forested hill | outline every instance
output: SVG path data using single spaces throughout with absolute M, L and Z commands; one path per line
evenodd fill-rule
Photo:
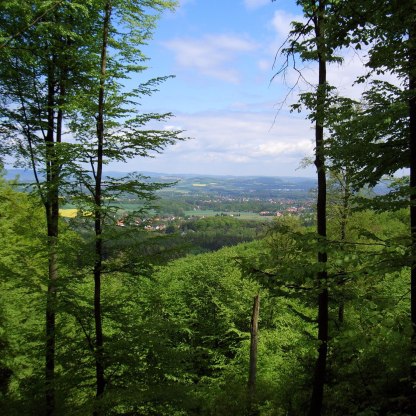
M 147 172 L 141 172 L 139 173 L 154 182 L 161 182 L 174 183 L 173 188 L 189 192 L 195 191 L 199 187 L 206 187 L 207 190 L 222 191 L 229 193 L 237 193 L 241 194 L 265 191 L 272 192 L 293 190 L 307 192 L 316 187 L 316 178 L 298 177 L 251 176 L 214 175 L 192 174 L 178 174 Z M 34 182 L 35 179 L 32 171 L 23 169 L 7 168 L 5 172 L 5 178 L 11 180 L 18 177 L 20 182 Z M 104 175 L 109 177 L 120 178 L 129 174 L 129 172 L 111 171 L 105 171 Z
M 164 190 L 164 193 L 168 195 L 190 195 L 199 193 L 214 194 L 221 194 L 225 196 L 244 197 L 258 197 L 262 198 L 269 197 L 280 197 L 284 198 L 293 196 L 301 199 L 310 198 L 313 193 L 316 189 L 317 183 L 316 178 L 300 177 L 249 176 L 212 175 L 192 174 L 177 174 L 146 172 L 141 172 L 141 175 L 148 177 L 151 182 L 172 183 L 172 186 Z M 20 183 L 33 183 L 34 177 L 33 172 L 23 169 L 7 168 L 5 172 L 5 178 L 11 180 L 18 177 Z M 376 185 L 373 190 L 375 194 L 385 194 L 388 189 L 388 180 Z M 129 174 L 127 172 L 109 171 L 104 174 L 109 177 L 120 178 Z
M 151 416 L 246 416 L 249 406 L 260 415 L 303 415 L 309 399 L 316 353 L 316 315 L 314 298 L 317 291 L 313 278 L 315 269 L 313 228 L 303 225 L 300 217 L 282 216 L 263 228 L 254 241 L 199 255 L 189 254 L 208 250 L 225 239 L 235 245 L 241 238 L 252 237 L 242 220 L 223 217 L 200 220 L 173 234 L 150 233 L 141 228 L 120 228 L 109 222 L 104 246 L 106 273 L 102 283 L 103 330 L 105 334 L 107 379 L 106 397 L 102 404 L 108 414 Z M 408 322 L 409 295 L 407 286 L 409 270 L 402 261 L 401 242 L 407 226 L 406 212 L 379 213 L 369 211 L 350 213 L 345 230 L 349 244 L 332 246 L 330 269 L 334 280 L 330 310 L 330 324 L 334 342 L 329 359 L 328 388 L 325 401 L 331 415 L 406 414 L 397 411 L 408 406 L 402 397 L 406 389 L 408 351 L 407 340 L 410 330 Z M 1 233 L 3 240 L 0 250 L 2 270 L 1 291 L 1 410 L 4 415 L 38 414 L 43 405 L 43 321 L 48 248 L 43 237 L 42 211 L 34 196 L 18 192 L 1 181 Z M 94 322 L 92 302 L 94 289 L 90 274 L 94 261 L 90 217 L 78 217 L 69 222 L 62 219 L 62 240 L 59 248 L 61 269 L 55 347 L 57 369 L 55 388 L 59 415 L 86 415 L 93 408 L 95 401 L 92 387 L 95 379 L 94 358 L 90 345 Z M 247 393 L 250 363 L 250 329 L 254 297 L 259 294 L 260 300 L 255 387 L 256 401 Z M 329 238 L 337 240 L 343 227 L 334 216 L 343 205 L 333 202 Z

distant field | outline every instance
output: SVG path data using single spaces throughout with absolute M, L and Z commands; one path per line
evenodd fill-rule
M 257 213 L 249 212 L 227 212 L 227 213 L 209 210 L 193 210 L 189 211 L 185 211 L 186 216 L 207 217 L 212 217 L 218 215 L 225 214 L 228 216 L 232 216 L 235 218 L 245 220 L 243 219 L 250 220 L 260 220 L 265 221 L 270 220 L 274 217 L 269 217 L 261 216 Z
M 117 202 L 119 201 L 112 203 L 112 207 L 116 207 L 119 210 L 128 212 L 137 211 L 143 208 L 143 204 L 127 202 Z M 69 204 L 65 204 L 63 208 L 58 211 L 60 211 L 60 215 L 64 217 L 68 217 L 72 218 L 76 216 L 77 210 L 74 205 Z
M 64 209 L 59 209 L 59 212 L 60 216 L 67 218 L 73 218 L 77 217 L 79 210 L 76 208 L 62 208 Z M 86 217 L 88 216 L 92 216 L 92 212 L 90 211 L 82 211 L 82 216 Z
M 189 211 L 185 211 L 186 216 L 191 217 L 191 216 L 202 217 L 213 217 L 217 215 L 221 216 L 221 214 L 226 214 L 226 216 L 232 216 L 235 218 L 245 220 L 258 220 L 267 221 L 272 219 L 274 217 L 269 217 L 261 216 L 257 213 L 249 212 L 227 212 L 227 213 L 209 210 L 193 210 Z M 60 209 L 60 216 L 67 218 L 76 218 L 78 211 L 76 208 L 66 208 L 64 209 Z
M 62 217 L 69 218 L 75 218 L 77 215 L 78 209 L 74 208 L 69 208 L 65 209 L 61 209 L 60 208 L 59 213 Z

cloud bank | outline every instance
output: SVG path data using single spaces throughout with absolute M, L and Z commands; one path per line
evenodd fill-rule
M 190 38 L 178 38 L 164 42 L 163 45 L 174 54 L 174 58 L 178 66 L 182 69 L 191 71 L 195 71 L 203 76 L 212 77 L 227 82 L 235 84 L 241 82 L 241 76 L 235 64 L 237 57 L 243 55 L 248 54 L 256 50 L 258 46 L 254 41 L 237 35 L 221 34 L 207 34 L 198 39 Z
M 274 114 L 270 112 L 264 113 L 249 111 L 217 111 L 192 114 L 178 114 L 167 128 L 185 130 L 185 135 L 193 138 L 170 147 L 162 154 L 153 159 L 141 160 L 134 168 L 138 170 L 145 170 L 166 172 L 165 164 L 169 163 L 169 173 L 202 173 L 236 175 L 296 176 L 308 176 L 308 172 L 294 170 L 293 166 L 297 167 L 303 158 L 312 154 L 313 148 L 313 132 L 308 121 L 297 119 L 292 116 L 279 116 L 273 125 Z

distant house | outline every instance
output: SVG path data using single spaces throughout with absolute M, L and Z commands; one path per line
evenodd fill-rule
M 275 214 L 273 212 L 269 211 L 263 211 L 258 214 L 261 216 L 274 216 Z
M 296 207 L 290 207 L 286 209 L 287 212 L 292 213 L 296 213 L 298 212 L 298 208 Z

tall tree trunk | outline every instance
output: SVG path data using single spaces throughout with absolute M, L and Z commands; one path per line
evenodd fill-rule
M 258 331 L 258 325 L 260 305 L 260 299 L 258 294 L 254 298 L 253 305 L 251 323 L 250 333 L 251 337 L 250 350 L 249 373 L 248 384 L 248 414 L 250 415 L 255 414 L 255 406 L 256 386 L 257 364 Z
M 107 50 L 110 20 L 111 16 L 111 1 L 107 1 L 105 5 L 105 12 L 103 24 L 103 34 L 101 55 L 100 86 L 98 101 L 97 130 L 97 165 L 95 181 L 95 253 L 94 276 L 94 312 L 96 340 L 96 399 L 100 400 L 104 394 L 105 386 L 105 378 L 104 355 L 101 302 L 101 281 L 103 252 L 102 229 L 102 181 L 103 159 L 104 133 L 104 103 L 105 83 L 107 59 Z M 93 414 L 98 416 L 101 413 L 99 404 Z
M 347 230 L 348 216 L 351 194 L 349 180 L 349 173 L 347 168 L 345 171 L 340 173 L 344 176 L 340 179 L 343 194 L 342 197 L 342 207 L 340 227 L 340 239 L 341 243 L 346 243 L 346 234 Z M 341 324 L 344 322 L 344 310 L 345 306 L 343 297 L 341 298 L 338 307 L 338 323 Z M 340 276 L 345 276 L 346 272 L 342 272 Z M 342 246 L 342 252 L 344 249 Z
M 46 416 L 53 416 L 55 413 L 55 337 L 56 306 L 58 273 L 57 258 L 58 222 L 59 215 L 58 182 L 59 170 L 55 153 L 55 112 L 54 108 L 55 104 L 55 79 L 56 57 L 53 56 L 49 64 L 48 79 L 48 99 L 47 120 L 48 124 L 46 138 L 46 168 L 47 196 L 44 203 L 47 223 L 48 245 L 48 271 L 49 275 L 47 292 L 46 315 L 46 331 L 45 364 L 46 402 Z
M 410 129 L 409 136 L 410 160 L 410 213 L 412 254 L 411 277 L 411 321 L 412 325 L 411 346 L 412 357 L 411 358 L 411 381 L 413 386 L 416 386 L 416 75 L 415 71 L 416 65 L 416 29 L 411 27 L 409 33 L 409 65 L 410 69 L 409 74 L 409 91 L 410 95 L 408 104 L 409 110 Z M 410 12 L 415 13 L 415 9 Z
M 327 253 L 325 248 L 326 238 L 326 200 L 327 196 L 325 163 L 324 144 L 324 130 L 326 86 L 326 57 L 325 44 L 324 21 L 325 8 L 326 4 L 325 0 L 319 0 L 318 9 L 315 13 L 314 20 L 319 68 L 319 80 L 317 92 L 317 100 L 315 134 L 316 145 L 315 150 L 316 154 L 315 163 L 317 169 L 318 183 L 317 212 L 317 230 L 320 246 L 317 258 L 321 269 L 318 273 L 317 277 L 320 288 L 320 292 L 318 296 L 318 337 L 319 343 L 318 352 L 318 356 L 315 367 L 313 385 L 313 389 L 308 416 L 316 416 L 321 415 L 322 409 L 324 384 L 325 384 L 328 343 L 328 302 L 329 294 L 326 286 L 327 280 L 326 264 L 327 260 Z
M 46 330 L 47 336 L 46 359 L 46 381 L 47 387 L 46 392 L 47 414 L 52 416 L 55 412 L 55 394 L 54 390 L 55 368 L 55 337 L 56 306 L 57 298 L 58 262 L 57 247 L 59 232 L 59 198 L 60 178 L 62 167 L 56 145 L 62 141 L 64 113 L 63 108 L 66 97 L 66 83 L 69 70 L 65 62 L 58 62 L 58 57 L 53 55 L 49 65 L 48 78 L 48 127 L 46 139 L 47 198 L 43 198 L 46 212 L 48 232 L 49 262 L 49 278 L 46 313 Z M 65 49 L 72 43 L 68 39 L 60 46 Z M 36 178 L 38 178 L 35 166 L 33 163 Z M 59 74 L 57 73 L 60 65 Z

